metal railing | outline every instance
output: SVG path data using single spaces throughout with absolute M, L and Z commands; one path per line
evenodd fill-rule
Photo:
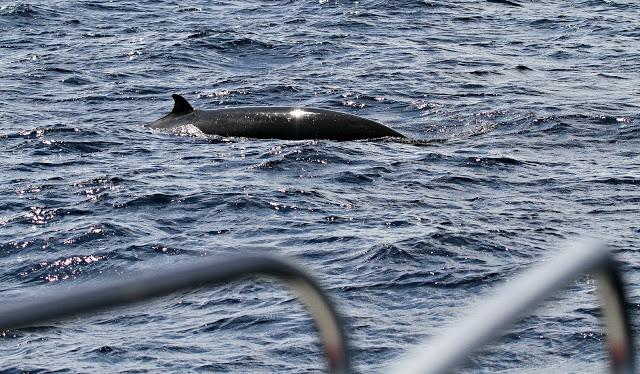
M 250 276 L 265 276 L 281 280 L 296 292 L 314 318 L 323 344 L 328 363 L 328 370 L 333 373 L 346 373 L 350 371 L 346 336 L 340 316 L 326 294 L 314 279 L 305 272 L 286 260 L 271 256 L 259 255 L 221 259 L 202 259 L 196 263 L 155 270 L 143 275 L 105 284 L 86 286 L 70 291 L 56 292 L 54 296 L 22 301 L 13 300 L 0 304 L 0 331 L 17 328 L 121 305 L 133 303 L 183 290 L 187 290 L 206 285 L 214 285 Z
M 452 326 L 436 336 L 413 348 L 403 359 L 393 366 L 393 372 L 406 374 L 419 373 L 448 373 L 466 362 L 471 354 L 498 336 L 509 326 L 535 307 L 549 295 L 568 285 L 572 281 L 585 274 L 594 274 L 597 281 L 604 317 L 612 373 L 635 373 L 633 338 L 627 306 L 620 274 L 606 247 L 594 242 L 581 242 L 572 244 L 568 249 L 533 268 L 526 271 L 518 277 L 499 287 L 493 292 L 493 296 L 469 307 L 473 314 L 455 322 Z
M 627 305 L 619 272 L 608 251 L 600 244 L 582 243 L 531 269 L 497 289 L 492 297 L 470 308 L 475 313 L 455 323 L 441 334 L 415 347 L 391 368 L 397 373 L 449 373 L 464 363 L 471 354 L 501 334 L 509 326 L 540 303 L 543 299 L 585 273 L 596 274 L 603 308 L 612 373 L 633 373 L 635 368 L 633 343 Z M 315 319 L 327 357 L 329 371 L 333 373 L 345 373 L 350 371 L 350 360 L 346 336 L 341 319 L 327 296 L 313 279 L 303 271 L 285 260 L 270 256 L 255 255 L 217 260 L 203 259 L 196 264 L 181 265 L 113 283 L 87 286 L 36 300 L 5 302 L 0 309 L 0 331 L 22 327 L 124 304 L 128 304 L 204 285 L 214 285 L 252 275 L 262 275 L 282 280 L 297 292 Z

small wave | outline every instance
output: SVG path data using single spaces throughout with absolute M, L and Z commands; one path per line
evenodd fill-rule
M 487 97 L 487 98 L 499 96 L 498 95 L 497 93 L 472 92 L 467 92 L 465 93 L 457 93 L 449 95 L 452 96 L 464 98 L 476 98 Z
M 487 2 L 497 4 L 515 7 L 521 7 L 523 6 L 519 3 L 509 0 L 486 0 Z
M 81 153 L 79 154 L 94 153 L 109 150 L 121 143 L 116 143 L 100 141 L 65 141 L 47 140 L 42 143 L 47 146 L 63 153 Z
M 636 125 L 634 126 L 627 126 L 618 130 L 618 133 L 617 138 L 621 140 L 637 140 L 640 136 L 640 126 Z
M 127 201 L 114 204 L 115 208 L 148 207 L 151 207 L 161 205 L 166 205 L 179 200 L 183 197 L 179 195 L 172 195 L 160 193 L 153 193 L 151 194 L 146 194 Z
M 608 215 L 618 217 L 621 215 L 636 215 L 639 209 L 635 208 L 624 208 L 614 207 L 616 208 L 605 209 L 607 208 L 594 209 L 586 212 L 588 214 L 593 215 L 604 216 Z
M 45 71 L 58 73 L 65 74 L 70 74 L 77 73 L 76 71 L 58 67 L 45 67 L 40 70 Z
M 424 110 L 440 110 L 443 106 L 441 103 L 422 100 L 416 100 L 411 102 L 411 105 L 415 107 L 416 109 L 421 111 Z
M 105 232 L 104 228 L 97 226 L 92 226 L 85 232 L 81 234 L 70 237 L 65 238 L 63 242 L 66 245 L 75 245 L 84 244 L 92 241 L 98 239 L 105 237 Z
M 207 48 L 218 50 L 222 52 L 237 53 L 238 50 L 251 49 L 253 53 L 256 50 L 264 50 L 275 49 L 274 45 L 256 39 L 245 37 L 246 38 L 226 39 L 217 38 L 213 39 L 207 38 L 205 34 L 203 36 L 194 38 L 194 42 Z
M 79 97 L 67 96 L 58 101 L 62 103 L 67 102 L 78 102 L 78 101 L 90 103 L 93 102 L 102 103 L 100 102 L 123 101 L 128 101 L 133 100 L 131 96 L 117 94 L 101 95 L 93 95 L 88 95 Z
M 602 126 L 614 129 L 612 126 L 616 126 L 615 129 L 619 135 L 627 131 L 633 131 L 635 118 L 631 117 L 619 117 L 608 115 L 594 115 L 570 114 L 557 116 L 540 117 L 533 119 L 531 128 L 547 134 L 557 134 L 580 133 L 587 135 L 591 134 L 602 137 L 602 135 L 596 135 L 596 133 L 601 134 L 601 129 L 597 128 Z
M 605 78 L 619 80 L 628 80 L 629 78 L 617 75 L 601 73 L 599 73 L 598 76 Z
M 329 216 L 327 216 L 320 219 L 316 221 L 319 223 L 324 223 L 333 224 L 353 221 L 353 217 L 345 217 L 333 215 Z
M 474 75 L 479 76 L 498 75 L 503 75 L 500 72 L 492 70 L 474 70 L 476 71 L 471 71 L 468 73 Z
M 8 139 L 18 138 L 29 139 L 35 139 L 42 138 L 46 135 L 51 134 L 67 134 L 82 133 L 83 136 L 96 135 L 97 133 L 93 131 L 89 130 L 82 130 L 78 128 L 65 125 L 53 125 L 55 126 L 44 127 L 40 127 L 33 129 L 29 130 L 25 130 L 15 133 L 5 135 L 4 137 Z
M 111 346 L 106 345 L 98 348 L 93 351 L 93 353 L 106 354 L 114 354 L 123 353 L 127 352 L 125 350 L 111 347 Z
M 460 136 L 469 137 L 473 137 L 483 135 L 487 133 L 492 132 L 497 128 L 497 123 L 481 120 L 477 120 L 472 123 L 468 125 L 460 132 Z
M 481 84 L 475 83 L 465 83 L 460 85 L 460 88 L 465 89 L 475 90 L 478 89 L 482 89 L 486 88 L 486 86 Z
M 47 239 L 37 238 L 39 239 L 26 239 L 12 240 L 8 242 L 0 244 L 0 253 L 4 254 L 10 254 L 23 251 L 27 252 L 45 249 L 49 247 L 49 243 Z
M 436 288 L 453 289 L 461 288 L 470 289 L 488 284 L 504 278 L 506 274 L 496 271 L 487 272 L 479 271 L 468 271 L 464 272 L 456 271 L 447 272 L 445 269 L 440 271 L 433 271 L 427 272 L 421 271 L 403 274 L 395 278 L 391 283 L 394 287 L 403 288 L 428 286 Z
M 86 255 L 82 256 L 78 256 L 64 257 L 49 261 L 43 261 L 36 264 L 31 264 L 23 266 L 17 269 L 19 276 L 29 282 L 56 282 L 71 279 L 75 279 L 97 267 L 98 263 L 108 258 L 103 255 Z
M 459 21 L 465 23 L 469 23 L 482 21 L 484 18 L 484 17 L 476 15 L 472 16 L 458 16 L 453 18 L 457 21 Z
M 203 31 L 198 31 L 187 36 L 188 39 L 197 39 L 205 37 L 210 35 L 209 31 L 201 30 Z
M 629 176 L 624 177 L 610 177 L 606 178 L 594 179 L 587 182 L 591 183 L 599 183 L 613 185 L 640 185 L 640 179 Z
M 181 13 L 186 12 L 202 12 L 203 10 L 203 8 L 199 7 L 180 7 L 177 11 Z
M 472 167 L 481 166 L 507 166 L 522 165 L 526 163 L 509 157 L 468 157 L 463 164 L 467 166 L 474 166 Z
M 399 247 L 392 244 L 385 243 L 376 245 L 366 250 L 363 254 L 366 261 L 371 262 L 384 262 L 391 261 L 389 262 L 408 261 L 414 261 L 417 259 L 415 257 L 405 250 Z
M 73 186 L 83 188 L 100 186 L 108 184 L 112 185 L 116 185 L 121 183 L 125 180 L 119 177 L 115 177 L 101 176 L 98 177 L 74 183 L 73 182 Z
M 30 208 L 29 212 L 18 216 L 10 221 L 21 224 L 38 225 L 44 225 L 61 219 L 66 216 L 80 216 L 90 214 L 90 212 L 85 210 L 70 208 L 51 208 L 34 206 Z
M 87 32 L 81 37 L 86 38 L 91 38 L 89 39 L 97 38 L 104 38 L 112 37 L 116 36 L 112 34 L 96 33 L 92 32 Z
M 424 139 L 404 138 L 394 138 L 393 141 L 399 143 L 403 143 L 412 145 L 420 147 L 421 146 L 432 146 L 432 145 L 445 143 L 450 139 L 444 138 L 432 138 Z
M 338 100 L 334 103 L 337 105 L 359 109 L 369 106 L 369 103 L 372 104 L 385 100 L 385 98 L 381 96 L 374 96 L 358 92 L 348 91 L 339 96 L 342 98 Z
M 93 83 L 90 79 L 82 78 L 77 76 L 73 76 L 73 77 L 66 78 L 62 80 L 62 84 L 63 83 L 67 85 L 78 86 L 82 86 L 87 85 Z
M 277 85 L 272 85 L 266 86 L 257 90 L 254 90 L 253 93 L 257 94 L 259 93 L 272 95 L 273 94 L 297 93 L 304 91 L 302 87 L 289 84 L 281 84 Z
M 532 21 L 530 21 L 530 24 L 539 26 L 544 25 L 554 25 L 560 23 L 565 23 L 570 21 L 560 18 L 552 18 L 554 19 L 548 18 L 538 18 L 540 19 L 535 19 Z
M 346 183 L 355 184 L 370 183 L 375 180 L 369 176 L 359 173 L 351 171 L 345 171 L 338 173 L 332 178 L 339 183 Z
M 283 170 L 285 169 L 280 166 L 284 163 L 284 159 L 278 159 L 276 160 L 271 160 L 260 163 L 249 167 L 251 169 L 272 169 Z
M 435 179 L 436 182 L 450 184 L 476 184 L 480 181 L 479 180 L 475 178 L 462 176 L 448 176 L 444 177 L 440 177 Z
M 209 322 L 200 328 L 200 332 L 209 332 L 228 329 L 228 330 L 245 329 L 253 326 L 265 324 L 279 322 L 280 318 L 275 319 L 261 316 L 257 316 L 239 315 L 239 316 L 223 318 L 213 322 Z
M 317 144 L 317 141 L 295 141 L 294 145 L 298 145 L 304 142 L 302 146 L 298 147 L 294 146 L 290 148 L 286 148 L 283 146 L 277 146 L 272 148 L 261 156 L 261 158 L 273 158 L 251 166 L 250 169 L 267 169 L 272 170 L 287 171 L 291 170 L 293 166 L 302 164 L 313 164 L 324 165 L 336 162 L 340 163 L 342 159 L 337 155 L 333 155 L 329 152 L 318 149 L 307 147 L 308 144 Z M 277 159 L 274 155 L 279 156 Z
M 29 4 L 23 3 L 19 3 L 17 4 L 0 6 L 0 16 L 9 16 L 28 17 L 32 17 L 36 12 L 33 6 Z
M 33 171 L 38 169 L 43 170 L 49 170 L 59 168 L 71 167 L 76 166 L 87 166 L 89 162 L 84 160 L 62 161 L 53 160 L 49 161 L 40 161 L 21 164 L 14 166 L 14 170 L 17 171 L 33 172 Z M 51 156 L 51 151 L 34 151 L 31 156 Z
M 551 121 L 546 123 L 542 123 L 541 131 L 545 133 L 552 134 L 562 134 L 569 133 L 573 131 L 573 126 L 567 123 L 563 122 L 552 123 Z
M 591 120 L 595 120 L 597 123 L 605 125 L 610 125 L 623 123 L 629 121 L 629 119 L 624 117 L 620 117 L 609 115 L 599 115 L 595 116 L 580 116 L 577 118 L 585 117 L 591 121 Z
M 354 108 L 361 109 L 366 107 L 366 104 L 364 103 L 353 100 L 343 100 L 345 101 L 341 101 L 340 103 L 342 106 Z
M 84 2 L 80 3 L 82 7 L 89 8 L 92 12 L 93 10 L 100 11 L 107 11 L 116 12 L 121 11 L 119 12 L 126 11 L 139 11 L 140 9 L 138 6 L 130 5 L 127 3 L 124 4 L 120 3 L 116 3 L 97 1 L 92 1 L 88 2 Z
M 161 244 L 154 244 L 150 245 L 132 245 L 126 248 L 125 253 L 135 253 L 136 258 L 140 258 L 142 255 L 150 257 L 154 257 L 158 255 L 176 255 L 185 254 L 189 253 L 189 251 L 179 248 Z

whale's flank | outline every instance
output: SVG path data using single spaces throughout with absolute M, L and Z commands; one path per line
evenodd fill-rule
M 165 116 L 145 126 L 157 129 L 170 129 L 185 125 L 194 125 L 206 134 L 234 137 L 295 140 L 312 139 L 324 139 L 340 141 L 394 137 L 405 138 L 402 134 L 380 123 L 354 115 L 325 109 L 294 107 L 242 107 L 213 110 L 204 110 L 194 109 L 183 96 L 173 94 L 174 106 L 172 111 Z

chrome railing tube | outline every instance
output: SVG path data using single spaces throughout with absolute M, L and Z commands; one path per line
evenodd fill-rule
M 601 244 L 590 242 L 575 243 L 567 250 L 498 287 L 494 296 L 468 308 L 473 314 L 454 322 L 450 328 L 410 350 L 403 359 L 392 366 L 393 372 L 400 374 L 435 373 L 450 373 L 467 361 L 471 354 L 495 338 L 523 315 L 528 313 L 550 294 L 566 286 L 569 282 L 586 273 L 594 273 L 599 283 L 610 355 L 612 361 L 611 370 L 615 373 L 633 373 L 635 368 L 633 343 L 626 303 L 619 274 L 611 259 L 609 252 Z
M 197 263 L 179 265 L 164 269 L 157 269 L 136 277 L 105 284 L 87 285 L 72 290 L 66 289 L 48 290 L 55 295 L 32 300 L 4 302 L 0 308 L 0 331 L 26 326 L 120 305 L 128 304 L 200 286 L 216 284 L 255 275 L 269 276 L 283 281 L 296 290 L 315 320 L 326 352 L 330 373 L 347 373 L 350 369 L 346 337 L 341 319 L 328 297 L 311 277 L 297 267 L 282 259 L 271 256 L 255 255 L 222 259 L 211 259 L 203 258 Z

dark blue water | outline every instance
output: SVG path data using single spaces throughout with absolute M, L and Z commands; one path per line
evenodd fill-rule
M 521 7 L 482 1 L 365 2 L 121 1 L 4 1 L 0 6 L 0 295 L 4 302 L 208 256 L 261 251 L 291 256 L 316 274 L 348 317 L 358 371 L 380 371 L 406 349 L 466 311 L 465 307 L 502 281 L 553 253 L 564 240 L 587 234 L 604 239 L 624 264 L 636 326 L 640 317 L 640 139 L 640 6 L 632 1 L 521 2 Z M 195 291 L 112 312 L 8 333 L 0 341 L 0 369 L 7 371 L 111 372 L 202 371 L 302 372 L 323 370 L 325 364 L 309 317 L 292 295 L 273 282 L 241 282 L 218 288 Z M 158 133 L 141 127 L 171 110 L 171 93 L 184 94 L 195 107 L 209 109 L 245 105 L 305 105 L 343 111 L 380 121 L 416 140 L 411 142 L 375 141 L 352 142 L 225 139 L 194 133 Z M 607 363 L 593 278 L 586 277 L 515 328 L 505 338 L 474 359 L 469 369 L 486 372 L 600 372 Z

